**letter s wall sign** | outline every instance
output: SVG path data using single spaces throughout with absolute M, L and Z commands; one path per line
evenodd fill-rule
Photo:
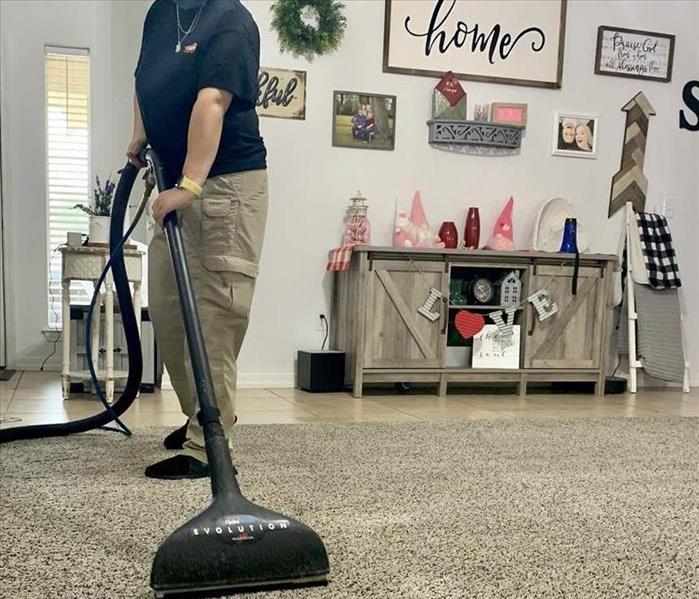
M 460 79 L 539 87 L 561 88 L 565 36 L 566 0 L 502 0 L 494 1 L 472 0 L 385 0 L 383 72 L 438 77 L 451 70 Z
M 683 100 L 687 108 L 679 111 L 679 125 L 681 129 L 685 129 L 691 131 L 699 131 L 699 80 L 687 81 L 683 89 Z

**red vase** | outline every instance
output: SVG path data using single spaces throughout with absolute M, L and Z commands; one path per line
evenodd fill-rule
M 467 249 L 478 249 L 480 241 L 480 224 L 479 211 L 477 207 L 469 207 L 465 225 L 464 238 L 465 245 Z
M 438 234 L 441 241 L 445 244 L 445 248 L 450 249 L 455 249 L 458 245 L 458 233 L 454 221 L 444 221 L 441 226 Z

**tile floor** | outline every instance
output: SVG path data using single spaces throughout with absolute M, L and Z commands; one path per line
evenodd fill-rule
M 484 395 L 482 390 L 463 394 L 449 394 L 447 398 L 440 398 L 435 395 L 392 395 L 371 390 L 362 400 L 345 393 L 327 394 L 312 394 L 294 389 L 239 389 L 237 397 L 237 410 L 240 424 L 331 422 L 340 423 L 352 422 L 534 418 L 627 417 L 699 416 L 699 388 L 694 388 L 691 393 L 662 389 L 645 389 L 637 394 L 611 395 L 601 398 L 590 395 L 550 394 L 530 394 L 525 399 L 513 394 Z M 9 381 L 0 381 L 0 427 L 59 422 L 80 418 L 100 411 L 100 403 L 91 395 L 77 395 L 66 401 L 62 400 L 59 376 L 55 373 L 20 372 Z M 141 395 L 124 417 L 125 424 L 135 426 L 176 426 L 184 422 L 174 391 L 159 391 Z

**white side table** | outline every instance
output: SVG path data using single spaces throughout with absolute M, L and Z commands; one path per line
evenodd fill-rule
M 71 377 L 89 378 L 89 371 L 70 371 L 70 284 L 72 280 L 91 281 L 96 284 L 109 258 L 109 248 L 103 245 L 65 246 L 60 249 L 62 256 L 62 368 L 61 375 L 64 400 L 69 398 Z M 114 283 L 110 269 L 104 283 L 104 292 L 100 294 L 96 303 L 91 333 L 92 351 L 92 360 L 97 369 L 99 356 L 101 307 L 104 302 L 106 315 L 105 348 L 106 354 L 104 371 L 97 370 L 98 379 L 105 381 L 106 394 L 109 402 L 113 401 L 115 379 L 127 377 L 127 372 L 114 372 Z M 133 303 L 139 329 L 141 321 L 141 287 L 143 272 L 143 252 L 135 249 L 124 249 L 124 257 L 128 280 L 133 283 Z

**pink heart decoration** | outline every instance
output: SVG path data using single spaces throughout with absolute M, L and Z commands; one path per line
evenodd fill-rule
M 464 310 L 460 310 L 455 317 L 455 327 L 464 339 L 470 339 L 484 328 L 485 324 L 485 318 L 480 314 L 471 312 Z

